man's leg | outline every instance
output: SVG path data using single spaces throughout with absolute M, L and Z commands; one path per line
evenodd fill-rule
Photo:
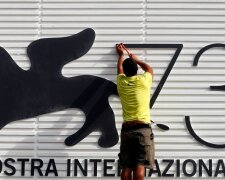
M 143 165 L 139 165 L 134 168 L 134 172 L 133 176 L 134 176 L 133 180 L 144 180 L 145 174 L 145 166 Z
M 121 180 L 132 180 L 132 169 L 130 168 L 123 168 L 122 171 L 121 176 Z

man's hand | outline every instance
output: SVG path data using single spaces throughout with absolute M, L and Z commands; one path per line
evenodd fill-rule
M 131 51 L 126 48 L 124 44 L 121 43 L 122 48 L 126 51 L 129 57 L 132 58 L 132 54 Z
M 117 66 L 117 73 L 120 74 L 124 74 L 123 67 L 122 66 L 124 59 L 124 50 L 121 44 L 117 44 L 119 45 L 116 45 L 116 49 L 119 56 Z
M 119 56 L 125 55 L 124 54 L 124 50 L 122 44 L 118 44 L 116 47 L 117 52 Z

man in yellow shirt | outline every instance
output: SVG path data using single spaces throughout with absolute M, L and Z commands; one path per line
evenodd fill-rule
M 143 180 L 145 175 L 145 167 L 151 170 L 153 169 L 154 161 L 154 146 L 153 135 L 152 130 L 150 124 L 150 90 L 152 85 L 153 71 L 151 67 L 143 61 L 139 60 L 137 56 L 130 53 L 122 43 L 116 46 L 119 57 L 117 65 L 118 74 L 117 79 L 117 87 L 119 95 L 121 100 L 123 116 L 123 121 L 121 133 L 121 141 L 119 157 L 121 168 L 122 166 L 121 180 Z M 138 67 L 139 66 L 144 70 L 144 74 L 137 75 Z M 128 53 L 129 58 L 124 60 L 125 49 Z

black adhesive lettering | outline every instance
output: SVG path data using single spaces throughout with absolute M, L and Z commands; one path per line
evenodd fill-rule
M 38 172 L 39 176 L 43 176 L 42 170 L 41 169 L 43 166 L 43 161 L 40 159 L 31 159 L 31 176 L 34 176 L 36 170 Z
M 97 174 L 97 171 L 98 163 L 103 161 L 100 159 L 91 159 L 90 162 L 92 162 L 94 166 L 93 168 L 94 170 L 94 175 L 96 178 Z
M 5 160 L 4 163 L 5 167 L 9 168 L 9 171 L 5 170 L 4 173 L 5 174 L 9 176 L 13 176 L 16 172 L 16 168 L 12 165 L 11 164 L 11 163 L 15 163 L 15 160 L 11 158 L 9 158 Z
M 74 161 L 74 176 L 77 176 L 78 174 L 78 166 L 81 172 L 82 172 L 83 176 L 87 176 L 88 171 L 87 160 L 86 158 L 83 162 L 84 166 L 83 168 L 82 164 L 78 161 L 80 160 L 76 159 Z
M 112 177 L 116 175 L 113 173 L 110 174 L 109 172 L 108 174 L 108 170 L 112 170 L 113 169 L 113 165 L 109 165 L 109 163 L 115 163 L 115 160 L 113 159 L 107 159 L 103 160 L 103 167 L 104 169 L 103 176 L 110 177 Z
M 203 169 L 204 169 L 206 173 L 207 173 L 209 177 L 212 177 L 212 159 L 209 159 L 208 162 L 208 167 L 202 159 L 200 159 L 199 162 L 199 176 L 202 177 L 203 173 Z
M 0 161 L 0 174 L 2 171 L 3 164 L 1 160 Z
M 25 166 L 26 162 L 29 162 L 29 159 L 17 159 L 18 162 L 21 162 L 21 176 L 25 176 Z
M 67 159 L 67 176 L 70 176 L 71 174 L 71 159 Z
M 176 169 L 177 177 L 180 177 L 180 160 L 178 160 L 180 159 L 176 160 Z
M 224 161 L 221 159 L 219 159 L 217 163 L 216 169 L 215 172 L 214 177 L 216 177 L 220 174 L 223 174 L 223 177 L 225 177 L 225 168 Z
M 190 177 L 194 176 L 196 173 L 197 169 L 197 165 L 195 161 L 191 159 L 188 159 L 184 161 L 183 164 L 182 169 L 185 176 Z M 187 167 L 189 163 L 190 164 L 192 168 L 192 172 L 188 172 L 189 167 L 188 169 Z
M 165 177 L 174 177 L 174 174 L 167 174 L 169 170 L 172 166 L 174 162 L 174 160 L 170 159 L 165 159 L 161 162 L 166 163 L 167 163 L 167 165 L 163 172 L 162 171 L 162 176 Z
M 48 163 L 47 170 L 46 168 L 45 176 L 48 176 L 50 174 L 48 173 L 52 173 L 55 175 L 53 176 L 58 176 L 58 172 L 56 167 L 55 160 L 54 159 L 50 159 Z

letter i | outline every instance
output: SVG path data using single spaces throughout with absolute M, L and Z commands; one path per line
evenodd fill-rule
M 177 177 L 180 177 L 180 160 L 178 160 L 180 159 L 176 160 L 176 172 L 177 170 L 176 174 L 177 172 Z
M 67 176 L 70 176 L 71 174 L 71 159 L 67 159 Z

